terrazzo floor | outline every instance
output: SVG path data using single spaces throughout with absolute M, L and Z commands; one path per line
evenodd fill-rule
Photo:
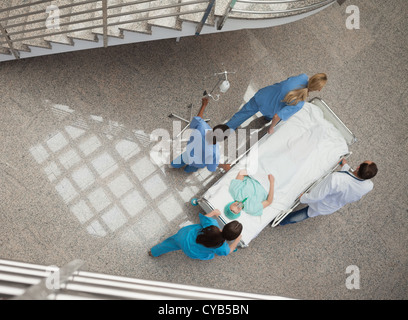
M 408 276 L 407 119 L 408 48 L 406 39 L 408 7 L 405 0 L 385 1 L 347 1 L 341 6 L 336 4 L 317 14 L 294 23 L 273 28 L 246 30 L 183 38 L 178 42 L 172 39 L 34 58 L 0 63 L 0 258 L 49 265 L 63 265 L 74 259 L 86 261 L 85 270 L 124 276 L 302 299 L 408 299 Z M 198 114 L 203 90 L 211 90 L 217 80 L 212 74 L 225 70 L 237 72 L 229 76 L 231 88 L 216 101 L 211 100 L 205 112 L 212 126 L 226 121 L 260 88 L 304 72 L 310 75 L 319 72 L 328 73 L 329 83 L 319 94 L 359 139 L 352 147 L 351 166 L 368 159 L 377 162 L 379 173 L 373 180 L 375 189 L 359 202 L 347 206 L 332 215 L 317 217 L 294 225 L 265 229 L 246 247 L 226 257 L 217 257 L 211 261 L 195 261 L 176 251 L 155 259 L 148 256 L 148 250 L 187 223 L 197 223 L 200 209 L 191 205 L 190 200 L 203 194 L 223 173 L 202 170 L 192 174 L 169 168 L 154 152 L 156 129 L 173 130 L 173 121 L 167 116 L 172 112 L 188 118 L 188 105 L 192 103 L 194 112 Z M 360 30 L 350 30 L 345 26 L 347 5 L 358 5 L 360 12 Z M 360 288 L 352 290 L 346 287 L 347 266 L 358 266 L 360 273 Z

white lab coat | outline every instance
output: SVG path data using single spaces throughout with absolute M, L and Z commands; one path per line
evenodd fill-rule
M 328 215 L 338 210 L 346 204 L 360 200 L 362 197 L 373 189 L 373 184 L 371 180 L 363 180 L 356 177 L 349 172 L 350 166 L 346 163 L 339 172 L 335 172 L 331 174 L 308 193 L 303 195 L 300 199 L 300 202 L 308 205 L 309 207 L 307 213 L 309 217 L 314 217 L 320 215 Z

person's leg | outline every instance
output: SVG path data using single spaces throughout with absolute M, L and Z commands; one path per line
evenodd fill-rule
M 179 250 L 181 249 L 178 244 L 175 238 L 176 236 L 177 235 L 173 235 L 165 240 L 159 244 L 151 248 L 151 254 L 153 257 L 157 257 L 163 254 L 173 251 Z
M 296 223 L 304 220 L 310 217 L 307 215 L 308 207 L 307 205 L 306 207 L 297 211 L 292 212 L 285 217 L 280 223 L 279 225 L 283 225 Z
M 230 129 L 236 130 L 238 126 L 239 126 L 248 119 L 259 111 L 259 108 L 256 103 L 254 98 L 251 98 L 238 112 L 233 115 L 233 116 L 226 124 Z
M 186 164 L 183 160 L 183 154 L 180 155 L 180 156 L 175 159 L 171 162 L 171 166 L 174 168 L 181 168 L 185 166 Z

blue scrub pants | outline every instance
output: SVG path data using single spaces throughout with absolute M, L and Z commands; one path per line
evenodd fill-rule
M 196 172 L 199 169 L 196 167 L 188 165 L 183 161 L 183 153 L 178 157 L 171 162 L 171 166 L 174 168 L 181 168 L 185 166 L 184 171 L 188 173 Z
M 256 102 L 254 97 L 252 97 L 238 112 L 233 115 L 233 116 L 226 124 L 230 129 L 236 130 L 238 126 L 239 126 L 248 119 L 254 115 L 259 111 L 259 107 Z M 271 119 L 268 118 L 269 122 Z
M 307 213 L 309 207 L 308 206 L 304 208 L 297 211 L 292 212 L 285 217 L 280 223 L 279 225 L 283 225 L 296 223 L 307 219 L 309 216 L 308 217 Z
M 168 238 L 161 243 L 151 248 L 151 252 L 154 257 L 157 257 L 161 255 L 172 251 L 181 250 L 181 248 L 178 243 L 177 240 L 177 234 L 174 235 Z

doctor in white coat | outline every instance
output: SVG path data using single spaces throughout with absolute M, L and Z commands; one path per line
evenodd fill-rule
M 345 159 L 339 163 L 343 165 L 339 171 L 331 174 L 308 193 L 300 195 L 300 202 L 308 205 L 304 208 L 289 214 L 281 221 L 280 225 L 284 225 L 299 222 L 311 217 L 315 217 L 319 215 L 327 215 L 335 212 L 345 205 L 359 200 L 365 195 L 373 189 L 373 183 L 370 179 L 376 175 L 378 170 L 376 164 L 371 161 L 363 161 L 353 172 Z

